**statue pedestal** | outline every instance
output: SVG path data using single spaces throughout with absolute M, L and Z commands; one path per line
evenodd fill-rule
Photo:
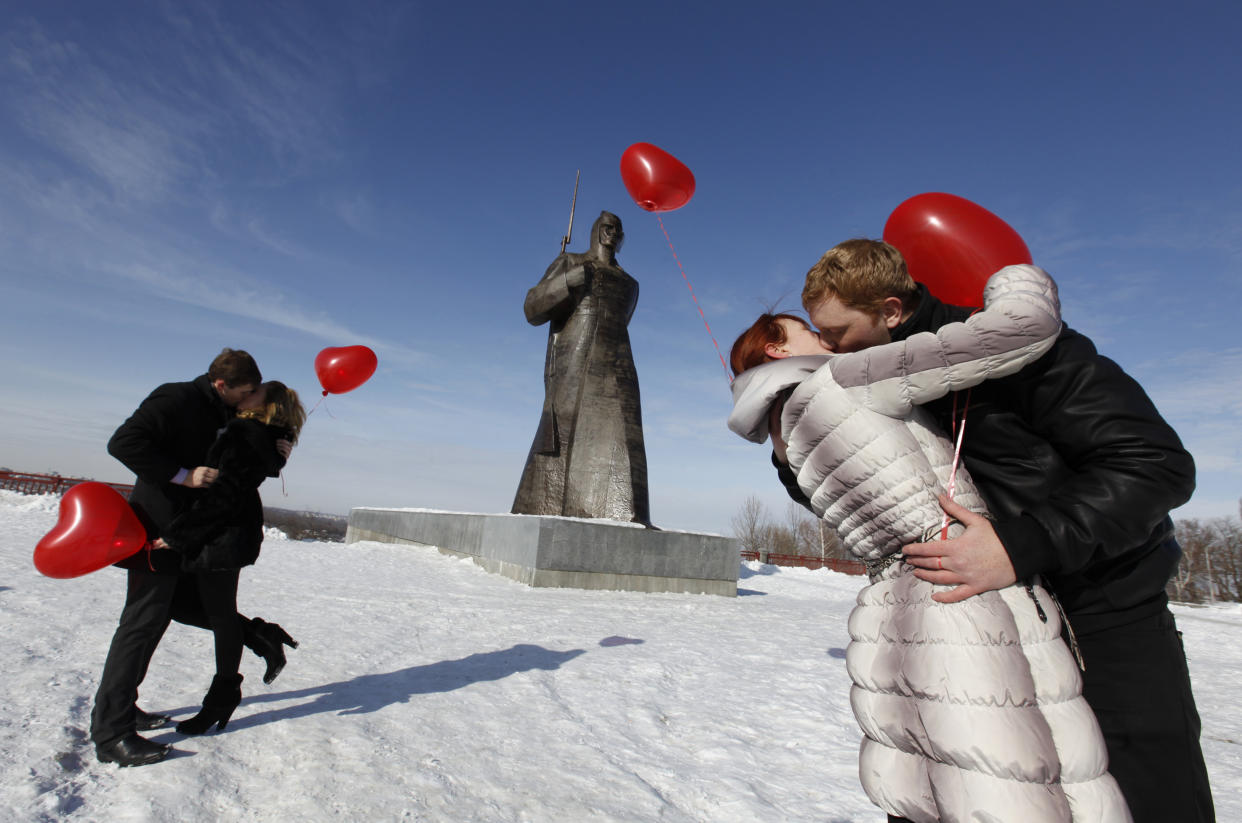
M 736 597 L 740 550 L 736 539 L 709 534 L 645 529 L 639 525 L 607 520 L 508 514 L 482 514 L 413 509 L 354 508 L 350 514 L 345 542 L 372 541 L 426 546 L 451 555 L 468 557 L 487 570 L 532 586 L 660 592 L 704 593 Z

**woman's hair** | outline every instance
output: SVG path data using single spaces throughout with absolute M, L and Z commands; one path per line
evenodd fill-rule
M 779 320 L 791 320 L 807 327 L 806 320 L 791 314 L 783 313 L 764 313 L 745 331 L 735 341 L 731 350 L 730 363 L 734 376 L 769 360 L 765 350 L 768 344 L 780 345 L 786 342 L 786 332 Z
M 292 441 L 296 442 L 306 418 L 306 413 L 297 393 L 280 382 L 273 380 L 262 385 L 265 392 L 264 404 L 261 408 L 244 410 L 238 413 L 238 417 L 254 419 L 264 423 L 283 427 L 289 430 Z
M 262 381 L 261 374 L 257 365 L 251 355 L 244 351 L 226 348 L 214 358 L 207 372 L 209 380 L 213 382 L 218 379 L 223 379 L 226 386 L 233 388 L 243 385 L 259 385 Z

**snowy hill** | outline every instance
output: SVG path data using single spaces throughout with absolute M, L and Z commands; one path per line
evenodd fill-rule
M 301 642 L 278 681 L 264 687 L 261 660 L 246 653 L 244 700 L 224 733 L 189 739 L 167 729 L 149 735 L 176 748 L 162 764 L 123 770 L 98 763 L 86 738 L 93 694 L 124 595 L 124 573 L 111 568 L 67 582 L 39 576 L 30 561 L 34 544 L 55 522 L 58 499 L 0 492 L 0 656 L 7 669 L 0 686 L 0 814 L 4 820 L 143 821 L 443 820 L 448 821 L 880 821 L 884 816 L 864 797 L 855 775 L 859 734 L 849 709 L 845 622 L 862 579 L 833 573 L 745 564 L 736 597 L 532 589 L 431 551 L 380 544 L 304 543 L 268 538 L 258 565 L 242 572 L 241 611 L 279 622 Z M 1242 820 L 1242 717 L 1236 706 L 1242 669 L 1242 607 L 1175 608 L 1186 642 L 1204 729 L 1203 741 L 1220 820 Z M 213 673 L 210 633 L 173 624 L 163 640 L 142 690 L 141 706 L 182 718 L 196 710 Z

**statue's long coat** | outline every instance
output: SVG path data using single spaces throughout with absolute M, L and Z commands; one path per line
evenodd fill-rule
M 523 308 L 531 325 L 550 323 L 545 369 L 545 400 L 539 424 L 513 506 L 514 513 L 600 518 L 650 523 L 639 389 L 627 329 L 638 299 L 639 283 L 617 265 L 606 263 L 588 254 L 563 253 L 551 264 L 541 281 L 529 291 Z M 571 287 L 567 276 L 577 268 L 585 269 L 585 284 Z

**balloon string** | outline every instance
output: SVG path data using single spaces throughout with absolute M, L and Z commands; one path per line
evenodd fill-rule
M 953 401 L 952 422 L 956 440 L 954 455 L 947 491 L 947 495 L 951 501 L 955 492 L 956 482 L 956 474 L 959 464 L 967 414 L 969 407 L 971 390 L 967 389 L 965 400 L 963 406 L 960 424 L 957 418 L 957 406 L 958 392 L 953 393 Z M 943 520 L 940 539 L 945 541 L 952 518 L 946 513 Z
M 323 403 L 326 398 L 328 393 L 326 391 L 307 414 L 308 419 L 319 407 Z M 327 406 L 325 405 L 324 407 L 327 414 L 334 419 L 336 419 Z
M 692 300 L 697 308 L 719 357 L 727 378 L 731 385 L 733 379 L 727 364 L 700 304 L 689 281 L 685 271 L 677 254 L 661 217 L 657 213 L 657 219 L 669 245 L 671 251 L 690 293 Z

